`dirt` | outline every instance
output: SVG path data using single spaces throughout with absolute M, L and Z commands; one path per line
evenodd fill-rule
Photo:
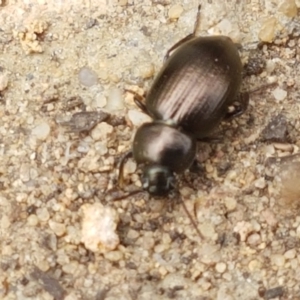
M 217 141 L 199 144 L 197 156 L 200 167 L 196 173 L 186 172 L 187 182 L 181 178 L 178 189 L 201 234 L 200 238 L 179 201 L 171 197 L 155 200 L 143 192 L 116 202 L 107 200 L 112 190 L 117 191 L 118 165 L 121 157 L 131 148 L 133 134 L 141 123 L 149 119 L 134 105 L 132 90 L 140 94 L 146 93 L 163 63 L 163 58 L 168 49 L 179 40 L 192 32 L 199 2 L 195 1 L 88 1 L 7 1 L 0 1 L 0 266 L 0 299 L 7 299 L 168 299 L 216 299 L 220 300 L 283 299 L 300 299 L 299 279 L 300 273 L 300 218 L 298 214 L 300 191 L 298 185 L 299 163 L 294 161 L 299 151 L 299 113 L 300 35 L 299 0 L 231 1 L 203 1 L 198 35 L 228 35 L 238 44 L 245 69 L 242 91 L 250 91 L 250 105 L 241 117 L 223 123 L 216 131 Z M 141 186 L 139 172 L 135 163 L 130 159 L 125 168 L 124 186 Z M 98 209 L 113 215 L 112 220 L 97 220 Z

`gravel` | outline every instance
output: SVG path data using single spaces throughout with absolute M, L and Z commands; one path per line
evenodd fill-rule
M 9 1 L 1 1 L 0 20 L 0 120 L 0 299 L 79 299 L 229 299 L 299 299 L 300 254 L 299 179 L 300 170 L 299 113 L 299 35 L 299 0 L 233 1 L 203 1 L 198 35 L 226 34 L 239 44 L 242 61 L 247 67 L 242 89 L 251 91 L 249 109 L 240 117 L 222 124 L 209 143 L 199 143 L 198 160 L 200 165 L 196 173 L 188 173 L 180 183 L 179 190 L 202 235 L 198 236 L 183 208 L 172 198 L 153 200 L 145 193 L 140 193 L 120 201 L 107 201 L 111 189 L 117 192 L 118 164 L 121 158 L 131 147 L 133 134 L 140 124 L 149 120 L 133 102 L 133 92 L 144 96 L 163 63 L 163 56 L 169 48 L 193 30 L 198 1 L 103 1 Z M 137 163 L 130 160 L 125 165 L 125 187 L 141 186 Z

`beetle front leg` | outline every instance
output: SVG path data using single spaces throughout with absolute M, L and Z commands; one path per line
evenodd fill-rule
M 125 91 L 130 93 L 133 94 L 134 98 L 135 99 L 133 99 L 135 103 L 145 114 L 150 115 L 145 104 L 144 103 L 144 99 L 146 98 L 140 95 L 136 92 L 135 91 L 126 89 Z
M 132 151 L 130 151 L 126 153 L 122 159 L 119 167 L 118 184 L 118 186 L 122 189 L 124 189 L 124 168 L 125 164 L 128 160 L 129 158 L 133 157 L 133 155 Z

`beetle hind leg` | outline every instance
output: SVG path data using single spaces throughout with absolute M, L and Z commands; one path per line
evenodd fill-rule
M 180 46 L 186 42 L 192 39 L 196 36 L 196 32 L 200 22 L 200 18 L 201 4 L 199 4 L 197 13 L 196 20 L 194 26 L 193 32 L 182 39 L 173 45 L 167 52 L 164 58 L 164 63 L 166 62 L 170 55 L 172 51 L 173 51 Z
M 225 119 L 229 119 L 234 118 L 243 114 L 246 110 L 249 104 L 249 92 L 243 92 L 245 93 L 240 93 L 237 98 L 232 105 L 228 107 L 228 109 Z
M 255 88 L 246 92 L 240 93 L 237 97 L 233 104 L 234 105 L 229 106 L 228 109 L 227 113 L 225 117 L 227 119 L 233 118 L 239 116 L 245 112 L 249 104 L 249 100 L 250 94 L 256 93 L 258 92 L 262 92 L 269 88 L 276 86 L 278 86 L 276 82 L 272 83 L 269 83 L 262 85 L 257 88 Z

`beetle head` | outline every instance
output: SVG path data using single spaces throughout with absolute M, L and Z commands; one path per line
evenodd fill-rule
M 168 168 L 164 166 L 158 165 L 149 165 L 144 168 L 142 178 L 142 183 L 143 189 L 147 191 L 150 194 L 156 196 L 162 196 L 168 194 L 175 186 L 175 178 L 173 172 Z

